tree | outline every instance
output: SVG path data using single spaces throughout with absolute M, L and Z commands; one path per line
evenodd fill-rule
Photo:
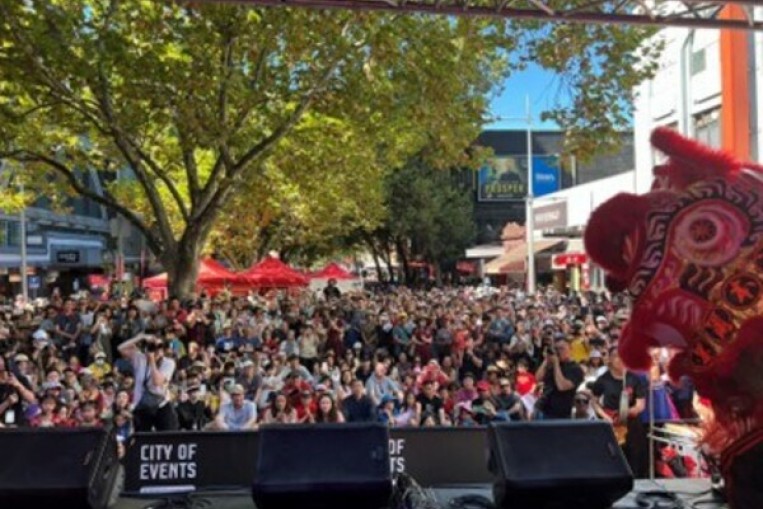
M 172 293 L 189 294 L 197 275 L 199 258 L 224 209 L 261 184 L 279 184 L 281 192 L 302 179 L 288 154 L 297 147 L 300 129 L 341 123 L 356 138 L 373 145 L 373 168 L 396 168 L 428 146 L 430 163 L 439 167 L 455 164 L 465 144 L 474 139 L 493 84 L 502 81 L 511 66 L 507 63 L 521 39 L 502 21 L 494 20 L 282 9 L 255 9 L 238 6 L 128 0 L 0 0 L 0 157 L 17 165 L 30 192 L 54 197 L 64 189 L 94 201 L 125 217 L 144 234 L 148 246 L 168 270 Z M 604 57 L 620 58 L 648 33 L 635 30 L 606 42 L 572 30 L 564 43 L 590 51 L 599 48 Z M 602 82 L 618 100 L 624 98 L 642 71 L 632 66 Z M 590 98 L 602 91 L 595 81 L 582 81 L 591 89 L 573 91 Z M 341 146 L 343 138 L 328 128 L 325 143 Z M 91 173 L 98 181 L 102 194 L 88 184 Z M 335 171 L 355 171 L 359 166 L 348 163 Z M 600 125 L 615 125 L 605 116 Z M 566 56 L 567 68 L 577 58 Z M 532 26 L 524 34 L 539 33 Z M 530 44 L 522 51 L 536 51 Z
M 395 18 L 376 14 L 336 13 L 207 5 L 192 7 L 143 0 L 27 1 L 1 0 L 0 9 L 0 82 L 2 157 L 23 164 L 29 175 L 39 176 L 37 186 L 66 184 L 74 191 L 121 214 L 144 233 L 148 245 L 168 270 L 172 292 L 183 294 L 190 292 L 197 273 L 199 256 L 224 206 L 267 174 L 283 171 L 273 162 L 288 157 L 289 138 L 310 111 L 320 121 L 347 123 L 357 136 L 374 136 L 377 162 L 393 166 L 445 126 L 438 138 L 444 148 L 450 146 L 453 136 L 470 136 L 472 127 L 459 121 L 482 111 L 490 84 L 504 68 L 498 48 L 509 40 L 489 33 L 492 21 L 451 22 L 440 18 Z M 97 194 L 81 178 L 83 168 L 94 169 L 106 192 Z M 113 179 L 118 169 L 134 178 L 126 183 Z M 339 137 L 325 143 L 342 143 Z
M 402 274 L 406 283 L 416 280 L 410 262 L 418 261 L 433 265 L 439 274 L 442 267 L 452 268 L 475 237 L 475 226 L 473 220 L 473 202 L 470 189 L 458 185 L 450 172 L 433 168 L 417 157 L 400 170 L 389 174 L 385 184 L 385 208 L 388 214 L 381 227 L 361 235 L 374 255 L 383 259 L 388 265 L 392 274 L 389 251 L 395 251 L 403 269 Z
M 284 150 L 278 151 L 268 169 L 260 179 L 243 184 L 247 188 L 229 203 L 211 236 L 211 249 L 237 267 L 246 267 L 270 251 L 278 251 L 282 258 L 309 265 L 318 258 L 330 256 L 338 250 L 346 233 L 360 227 L 373 228 L 383 217 L 383 190 L 380 184 L 386 171 L 376 156 L 377 147 L 364 136 L 359 136 L 356 129 L 340 121 L 331 122 L 308 115 L 305 120 L 285 142 Z M 241 222 L 242 215 L 259 221 Z M 327 143 L 326 139 L 337 139 L 342 143 Z

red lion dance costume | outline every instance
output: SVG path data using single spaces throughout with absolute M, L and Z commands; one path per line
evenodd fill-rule
M 652 361 L 648 351 L 654 347 L 669 347 L 676 351 L 668 369 L 673 380 L 688 374 L 694 382 L 699 394 L 711 401 L 716 420 L 707 426 L 705 441 L 719 454 L 729 500 L 734 509 L 763 509 L 763 167 L 735 160 L 732 156 L 707 148 L 662 127 L 653 133 L 652 144 L 669 158 L 654 170 L 655 178 L 651 191 L 644 195 L 620 194 L 601 205 L 592 215 L 585 233 L 585 246 L 592 259 L 607 272 L 607 286 L 613 291 L 627 291 L 633 299 L 633 312 L 618 341 L 620 354 L 626 365 L 635 370 L 646 370 Z

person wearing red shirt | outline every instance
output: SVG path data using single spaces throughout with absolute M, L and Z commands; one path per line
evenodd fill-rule
M 517 393 L 522 397 L 534 393 L 537 383 L 536 377 L 533 373 L 528 371 L 529 366 L 526 359 L 520 359 L 517 364 L 516 380 L 515 384 Z
M 297 418 L 297 422 L 300 423 L 313 422 L 317 411 L 317 404 L 310 389 L 301 391 L 301 396 L 298 402 L 294 407 L 296 411 Z

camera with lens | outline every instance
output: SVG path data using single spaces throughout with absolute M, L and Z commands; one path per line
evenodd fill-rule
M 144 343 L 144 348 L 145 352 L 150 353 L 154 353 L 162 349 L 163 345 L 160 339 L 146 339 Z
M 547 345 L 544 349 L 544 355 L 546 356 L 555 355 L 557 354 L 556 349 L 553 345 Z

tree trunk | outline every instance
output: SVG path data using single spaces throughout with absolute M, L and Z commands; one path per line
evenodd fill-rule
M 395 269 L 392 263 L 392 257 L 387 247 L 385 245 L 385 249 L 380 252 L 387 266 L 389 273 L 389 283 L 396 283 L 397 275 Z
M 410 284 L 414 282 L 412 276 L 409 263 L 408 256 L 406 251 L 406 247 L 402 238 L 398 236 L 395 241 L 396 251 L 397 249 L 398 256 L 402 265 L 402 284 Z
M 371 252 L 373 259 L 377 275 L 377 280 L 380 282 L 384 282 L 386 278 L 383 275 L 379 257 L 375 248 L 373 246 Z
M 168 285 L 169 295 L 182 299 L 191 298 L 196 291 L 196 284 L 198 277 L 201 253 L 206 237 L 206 228 L 198 228 L 195 235 L 189 228 L 177 243 L 174 252 L 168 251 L 161 259 L 169 278 Z

